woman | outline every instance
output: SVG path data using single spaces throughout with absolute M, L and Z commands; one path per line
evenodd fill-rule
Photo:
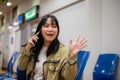
M 19 80 L 74 80 L 77 71 L 76 60 L 77 60 L 76 56 L 78 52 L 79 51 L 85 47 L 86 47 L 86 42 L 87 42 L 86 38 L 82 38 L 82 39 L 79 37 L 77 38 L 75 43 L 72 43 L 72 40 L 70 40 L 69 47 L 69 49 L 64 46 L 58 39 L 59 31 L 59 25 L 57 20 L 55 16 L 51 15 L 46 15 L 41 19 L 39 23 L 36 31 L 34 35 L 30 38 L 28 42 L 23 48 L 21 52 L 21 55 L 19 59 L 18 66 L 18 71 L 17 76 Z

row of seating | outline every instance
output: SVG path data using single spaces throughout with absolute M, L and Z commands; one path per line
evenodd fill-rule
M 100 54 L 97 60 L 96 64 L 94 68 L 93 75 L 93 80 L 114 80 L 114 75 L 117 63 L 118 63 L 119 55 L 115 53 L 103 53 L 105 54 Z M 81 80 L 82 75 L 88 59 L 90 55 L 90 51 L 81 51 L 79 52 L 77 58 L 78 56 L 77 67 L 78 71 L 76 76 L 75 79 L 76 80 Z M 13 73 L 13 66 L 19 54 L 19 52 L 14 52 L 9 62 L 8 63 L 8 69 L 7 73 L 3 74 L 0 74 L 0 80 L 16 80 L 15 78 L 11 78 Z
M 19 52 L 15 51 L 17 52 L 14 52 L 9 61 L 7 65 L 8 70 L 7 71 L 6 73 L 0 73 L 0 80 L 17 80 L 14 78 L 12 78 L 13 72 L 13 67 L 15 62 L 19 55 Z

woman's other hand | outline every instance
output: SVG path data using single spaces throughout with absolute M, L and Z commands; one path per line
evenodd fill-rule
M 79 36 L 75 39 L 77 40 L 73 43 L 71 39 L 69 43 L 70 54 L 71 58 L 72 57 L 76 55 L 77 55 L 78 52 L 87 46 L 86 42 L 87 44 L 87 40 L 86 37 L 82 38 Z

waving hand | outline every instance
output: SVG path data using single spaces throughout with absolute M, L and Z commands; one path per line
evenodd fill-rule
M 73 44 L 73 41 L 71 39 L 69 43 L 70 55 L 71 57 L 75 55 L 77 55 L 78 52 L 87 46 L 86 42 L 87 44 L 87 40 L 84 36 L 84 38 L 81 38 L 79 35 L 76 39 L 76 40 Z

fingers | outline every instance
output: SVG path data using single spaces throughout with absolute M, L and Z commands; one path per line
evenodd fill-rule
M 85 36 L 83 39 L 80 40 L 82 41 L 78 42 L 82 45 L 86 44 L 87 40 Z
M 88 44 L 85 44 L 81 46 L 81 49 L 85 48 L 87 45 Z
M 86 37 L 81 38 L 80 35 L 79 35 L 76 40 L 76 42 L 82 50 L 84 48 L 88 45 L 87 44 L 88 39 L 87 41 Z
M 36 35 L 32 37 L 33 42 L 37 42 L 38 40 L 38 35 L 37 37 Z
M 79 35 L 76 40 L 76 42 L 79 42 L 80 36 L 81 35 Z
M 87 42 L 87 41 L 86 37 L 81 38 L 80 35 L 76 38 L 76 42 L 83 44 Z
M 70 38 L 69 44 L 72 45 L 72 40 Z
M 34 35 L 38 36 L 40 32 L 38 32 Z
M 77 40 L 73 43 L 71 39 L 69 42 L 70 55 L 72 55 L 72 56 L 77 54 L 78 52 L 79 51 L 86 47 L 87 45 L 87 41 L 86 37 L 82 37 L 84 38 L 80 37 L 80 35 L 75 39 Z
M 80 46 L 82 49 L 86 47 L 87 45 L 87 41 L 88 41 L 85 36 L 84 38 L 82 38 L 80 42 L 79 41 Z
M 31 47 L 35 46 L 35 43 L 30 39 L 29 43 L 32 45 Z
M 39 39 L 37 35 L 39 35 L 39 32 L 37 33 L 32 37 L 29 39 L 28 44 L 32 46 L 31 47 L 35 46 L 35 44 L 38 40 Z
M 38 32 L 33 36 L 32 40 L 35 44 L 39 38 L 38 37 L 38 36 L 40 32 Z

